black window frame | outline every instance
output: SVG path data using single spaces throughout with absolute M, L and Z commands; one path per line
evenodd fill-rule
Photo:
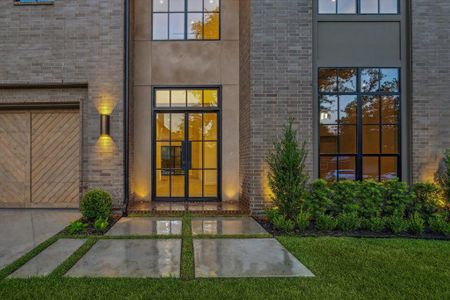
M 378 181 L 382 181 L 381 175 L 381 160 L 383 157 L 388 158 L 396 158 L 397 162 L 397 178 L 402 179 L 402 122 L 401 118 L 402 106 L 402 84 L 401 86 L 402 70 L 400 67 L 319 67 L 317 80 L 318 84 L 317 89 L 318 95 L 317 100 L 319 104 L 318 115 L 318 122 L 319 133 L 318 146 L 318 175 L 321 179 L 321 157 L 336 157 L 336 181 L 340 181 L 339 174 L 339 157 L 355 157 L 355 180 L 359 181 L 364 180 L 363 159 L 366 157 L 374 157 L 378 158 Z M 340 109 L 339 96 L 346 96 L 356 96 L 357 100 L 356 147 L 356 153 L 340 153 L 340 146 L 339 131 L 340 123 L 339 119 Z M 383 97 L 389 96 L 397 98 L 397 123 L 383 123 L 382 116 L 382 100 L 380 102 L 378 123 L 363 123 L 362 116 L 362 110 L 363 104 L 362 97 L 371 96 L 380 97 L 380 101 Z M 361 77 L 362 71 L 367 69 L 394 69 L 398 71 L 398 91 L 394 92 L 387 92 L 379 90 L 375 92 L 363 92 L 361 88 Z M 343 70 L 353 69 L 357 71 L 356 76 L 356 88 L 354 92 L 339 92 L 338 85 L 335 92 L 322 92 L 320 89 L 320 71 L 323 69 L 336 70 L 336 82 L 339 83 L 339 70 Z M 338 97 L 337 104 L 337 114 L 335 124 L 322 124 L 320 119 L 321 115 L 321 97 L 326 95 Z M 379 126 L 379 152 L 375 154 L 363 154 L 363 126 Z M 337 136 L 336 153 L 321 153 L 321 136 L 320 131 L 321 125 L 330 126 L 338 126 Z M 383 153 L 382 144 L 383 146 L 383 126 L 396 126 L 397 130 L 397 153 Z M 381 84 L 380 79 L 377 84 Z M 350 124 L 346 126 L 356 126 Z
M 205 22 L 205 15 L 211 13 L 216 13 L 214 12 L 210 12 L 205 10 L 204 0 L 202 0 L 202 11 L 190 11 L 188 8 L 188 0 L 184 0 L 184 11 L 170 11 L 170 0 L 165 0 L 168 1 L 168 8 L 167 12 L 155 12 L 153 5 L 153 0 L 149 0 L 151 1 L 152 27 L 151 34 L 151 40 L 156 42 L 161 41 L 217 41 L 221 40 L 222 10 L 222 0 L 218 0 L 219 2 L 219 9 L 217 13 L 219 17 L 219 30 L 217 39 L 205 39 L 204 32 L 204 25 L 201 39 L 192 39 L 188 38 L 188 15 L 191 13 L 202 13 L 202 24 L 206 23 Z M 184 13 L 184 39 L 170 39 L 170 14 L 175 14 L 177 13 L 179 14 Z M 167 14 L 167 38 L 163 39 L 155 39 L 154 34 L 154 24 L 153 22 L 155 14 Z
M 401 13 L 401 0 L 396 0 L 397 2 L 397 12 L 395 13 L 388 13 L 380 12 L 380 1 L 382 0 L 377 0 L 378 2 L 378 12 L 372 13 L 361 12 L 361 1 L 364 1 L 362 0 L 354 0 L 356 5 L 356 9 L 354 13 L 342 13 L 338 12 L 338 2 L 341 0 L 336 0 L 336 5 L 335 3 L 336 8 L 334 13 L 321 13 L 320 10 L 319 1 L 321 0 L 316 0 L 317 2 L 317 14 L 320 15 L 344 15 L 342 16 L 348 15 L 352 16 L 353 15 L 370 15 L 374 16 L 379 15 L 400 15 Z
M 158 202 L 164 202 L 170 200 L 170 202 L 202 202 L 206 203 L 211 202 L 222 202 L 222 157 L 223 134 L 222 129 L 222 99 L 223 87 L 220 85 L 209 85 L 158 85 L 152 86 L 151 104 L 152 110 L 152 126 L 151 130 L 152 134 L 152 185 L 152 201 Z M 216 168 L 205 168 L 202 162 L 202 168 L 193 168 L 199 170 L 201 169 L 206 171 L 217 170 L 217 197 L 204 196 L 204 187 L 202 187 L 202 197 L 198 197 L 190 196 L 187 183 L 188 174 L 182 173 L 172 174 L 175 175 L 181 175 L 185 176 L 185 196 L 181 197 L 171 196 L 171 186 L 170 189 L 170 197 L 157 196 L 156 189 L 156 176 L 157 172 L 156 153 L 157 142 L 162 140 L 157 140 L 156 133 L 156 122 L 158 113 L 215 113 L 217 117 L 217 139 L 213 141 L 217 142 L 217 163 Z M 202 106 L 189 106 L 187 99 L 188 96 L 186 92 L 186 106 L 158 106 L 156 96 L 157 91 L 168 91 L 172 91 L 181 90 L 185 91 L 194 90 L 203 90 L 202 102 Z M 213 106 L 205 106 L 204 97 L 204 91 L 213 90 L 217 91 L 217 104 Z M 188 134 L 188 130 L 185 130 L 185 141 L 189 141 Z M 213 140 L 204 139 L 202 132 L 202 142 L 208 142 Z M 170 172 L 165 172 L 166 175 L 170 174 Z

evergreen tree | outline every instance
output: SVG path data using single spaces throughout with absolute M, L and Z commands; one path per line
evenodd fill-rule
M 271 153 L 267 156 L 266 161 L 270 168 L 268 176 L 269 181 L 269 185 L 273 193 L 273 204 L 277 207 L 280 214 L 290 219 L 294 220 L 302 209 L 303 199 L 306 193 L 306 185 L 309 177 L 305 174 L 305 160 L 307 156 L 306 144 L 304 141 L 300 148 L 296 136 L 297 132 L 293 128 L 293 121 L 291 117 L 283 130 L 283 135 L 279 141 L 274 142 L 274 148 Z

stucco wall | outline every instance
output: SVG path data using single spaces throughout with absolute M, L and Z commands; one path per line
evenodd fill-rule
M 122 203 L 123 197 L 123 25 L 123 0 L 75 0 L 73 1 L 55 1 L 53 5 L 37 5 L 15 6 L 13 1 L 0 1 L 0 80 L 0 84 L 44 84 L 79 83 L 88 84 L 87 95 L 85 90 L 58 90 L 53 89 L 23 90 L 0 90 L 0 98 L 2 103 L 17 102 L 53 102 L 77 100 L 81 102 L 83 123 L 83 138 L 82 186 L 83 190 L 93 187 L 103 188 L 112 193 L 116 205 Z M 112 111 L 111 123 L 112 141 L 99 142 L 99 109 Z
M 221 13 L 221 41 L 151 41 L 151 34 L 151 0 L 139 0 L 134 2 L 134 43 L 133 82 L 134 88 L 133 105 L 134 115 L 133 173 L 131 183 L 133 196 L 138 200 L 151 201 L 151 133 L 152 119 L 151 94 L 152 86 L 164 85 L 169 86 L 187 86 L 222 85 L 222 197 L 224 201 L 238 200 L 239 196 L 239 71 L 239 0 L 222 0 Z

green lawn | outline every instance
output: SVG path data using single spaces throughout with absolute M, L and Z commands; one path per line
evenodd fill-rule
M 8 280 L 3 279 L 0 283 L 0 299 L 24 299 L 28 298 L 39 299 L 51 298 L 58 299 L 91 299 L 95 298 L 116 299 L 122 298 L 139 299 L 217 299 L 268 299 L 283 298 L 287 299 L 368 298 L 450 299 L 450 242 L 400 239 L 366 239 L 321 237 L 315 238 L 279 237 L 279 241 L 305 264 L 317 276 L 313 278 L 238 279 L 193 279 L 192 239 L 189 225 L 183 227 L 182 279 L 69 279 L 60 276 L 96 241 L 92 239 L 59 268 L 50 277 L 25 280 L 16 279 Z M 0 278 L 4 277 L 5 269 L 0 274 Z

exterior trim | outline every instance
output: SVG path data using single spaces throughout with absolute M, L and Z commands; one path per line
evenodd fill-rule
M 124 7 L 124 104 L 123 102 L 124 108 L 124 155 L 123 159 L 124 165 L 124 197 L 122 209 L 122 215 L 126 217 L 128 215 L 129 193 L 129 93 L 129 87 L 130 83 L 129 76 L 129 64 L 130 57 L 129 53 L 130 35 L 130 0 L 125 0 Z
M 49 82 L 50 83 L 6 83 L 0 84 L 0 89 L 49 89 L 70 88 L 80 88 L 84 89 L 88 88 L 88 83 L 66 82 L 57 83 L 53 83 Z
M 0 111 L 3 110 L 29 110 L 40 109 L 38 110 L 47 109 L 78 109 L 80 108 L 80 104 L 79 102 L 75 102 L 53 103 L 44 103 L 38 102 L 40 103 L 26 103 L 4 104 L 0 103 Z

